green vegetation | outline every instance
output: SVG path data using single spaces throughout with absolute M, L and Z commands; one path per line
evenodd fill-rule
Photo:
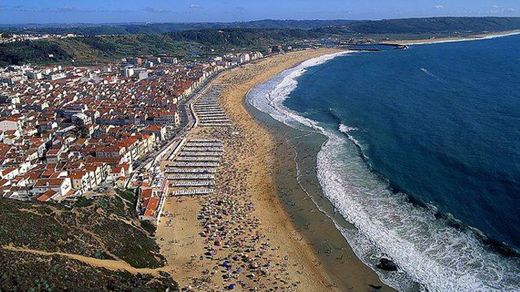
M 112 62 L 128 56 L 165 54 L 183 58 L 202 58 L 235 50 L 257 50 L 264 51 L 270 46 L 276 44 L 299 44 L 307 40 L 330 40 L 355 42 L 357 40 L 369 38 L 374 41 L 392 39 L 405 39 L 456 36 L 520 29 L 520 18 L 502 18 L 492 17 L 476 18 L 447 17 L 443 18 L 399 19 L 372 21 L 351 21 L 341 20 L 321 21 L 317 20 L 305 21 L 279 21 L 271 20 L 231 23 L 206 23 L 184 24 L 180 23 L 111 25 L 91 25 L 72 27 L 59 27 L 5 28 L 4 31 L 17 32 L 64 33 L 74 32 L 87 36 L 71 38 L 43 40 L 28 42 L 0 44 L 0 65 L 32 63 L 40 64 L 55 63 L 70 64 L 74 61 L 78 65 Z
M 77 25 L 51 26 L 39 25 L 23 25 L 23 27 L 13 26 L 4 26 L 3 30 L 15 33 L 48 33 L 59 34 L 72 33 L 84 35 L 111 35 L 134 34 L 167 33 L 190 30 L 204 30 L 211 29 L 216 30 L 220 29 L 241 28 L 268 29 L 301 29 L 305 30 L 329 26 L 341 26 L 350 24 L 357 21 L 347 20 L 257 20 L 259 21 L 219 23 L 162 23 L 140 24 L 111 24 L 97 25 L 89 24 Z
M 180 57 L 185 55 L 188 50 L 189 44 L 176 41 L 166 35 L 126 35 L 122 36 L 111 36 L 85 37 L 31 41 L 27 41 L 14 43 L 0 44 L 0 66 L 5 66 L 11 64 L 19 65 L 27 63 L 40 64 L 58 63 L 65 64 L 72 64 L 73 60 L 77 64 L 88 64 L 112 62 L 125 57 L 139 55 L 148 55 L 167 54 Z
M 488 17 L 483 18 L 473 17 L 447 17 L 443 18 L 427 18 L 405 19 L 398 19 L 375 21 L 366 21 L 353 23 L 345 27 L 348 31 L 361 34 L 452 34 L 457 33 L 462 34 L 492 32 L 520 29 L 520 18 L 510 18 Z
M 230 29 L 214 30 L 208 29 L 206 30 L 193 30 L 173 33 L 169 34 L 173 39 L 180 41 L 198 43 L 206 46 L 223 47 L 228 47 L 245 48 L 249 47 L 264 48 L 272 44 L 284 41 L 293 41 L 309 37 L 310 38 L 315 38 L 321 36 L 310 31 L 290 29 Z
M 423 18 L 397 19 L 374 21 L 330 20 L 263 20 L 244 22 L 216 23 L 168 23 L 134 24 L 76 25 L 60 26 L 26 25 L 22 27 L 12 26 L 4 26 L 3 31 L 14 33 L 52 33 L 56 34 L 73 33 L 84 35 L 113 35 L 136 34 L 156 34 L 195 30 L 245 29 L 278 29 L 289 30 L 293 29 L 304 30 L 311 30 L 329 28 L 342 28 L 353 33 L 374 34 L 394 34 L 409 33 L 413 34 L 426 33 L 464 31 L 480 32 L 489 31 L 501 31 L 519 28 L 520 18 L 510 17 L 437 17 L 435 18 Z
M 94 268 L 84 263 L 59 256 L 44 257 L 28 253 L 22 253 L 0 249 L 0 262 L 2 266 L 0 273 L 0 291 L 122 291 L 164 291 L 168 288 L 172 291 L 178 291 L 178 285 L 166 274 L 162 273 L 158 277 L 142 274 L 133 275 L 127 272 L 118 272 L 100 268 Z
M 49 63 L 64 62 L 70 60 L 72 56 L 70 54 L 67 50 L 61 47 L 56 43 L 45 41 L 25 41 L 23 42 L 10 43 L 4 44 L 0 44 L 0 66 L 4 66 L 12 64 L 37 63 Z
M 165 266 L 165 259 L 159 254 L 159 248 L 153 237 L 154 229 L 136 219 L 133 203 L 116 196 L 81 200 L 72 209 L 57 205 L 25 203 L 11 200 L 0 200 L 0 221 L 3 225 L 0 229 L 0 246 L 11 246 L 47 252 L 59 252 L 101 259 L 123 260 L 135 268 L 156 268 Z M 128 273 L 110 271 L 97 268 L 59 256 L 43 256 L 0 249 L 0 262 L 3 268 L 0 274 L 0 290 L 7 287 L 23 290 L 31 287 L 36 288 L 45 283 L 55 290 L 61 287 L 81 287 L 84 283 L 93 284 L 98 277 L 102 281 L 92 287 L 102 287 L 97 285 L 114 285 L 114 287 L 139 287 L 144 283 L 151 283 L 157 288 L 176 287 L 175 283 L 167 274 L 157 278 L 141 275 L 135 276 Z M 81 277 L 76 277 L 77 270 L 81 271 Z M 32 283 L 33 279 L 39 279 L 39 283 Z M 57 271 L 50 274 L 51 268 Z M 23 258 L 21 262 L 16 261 Z
M 439 18 L 422 18 L 400 19 L 394 19 L 375 21 L 365 21 L 355 22 L 345 26 L 340 26 L 324 27 L 313 30 L 314 32 L 323 34 L 349 36 L 352 37 L 369 37 L 377 40 L 386 38 L 395 39 L 417 39 L 435 37 L 442 37 L 465 36 L 476 34 L 507 31 L 520 29 L 520 18 L 480 17 L 443 17 Z
M 83 207 L 87 207 L 93 204 L 94 202 L 94 200 L 85 198 L 86 197 L 80 197 L 74 205 L 76 208 Z
M 126 189 L 128 190 L 119 191 L 118 189 L 117 193 L 119 196 L 128 201 L 133 203 L 136 202 L 137 198 L 135 191 L 130 190 Z
M 73 59 L 76 65 L 113 62 L 129 56 L 148 55 L 157 55 L 164 54 L 182 58 L 203 58 L 210 55 L 226 53 L 233 49 L 266 50 L 270 45 L 288 42 L 315 35 L 307 31 L 297 30 L 268 30 L 246 29 L 227 29 L 225 30 L 210 30 L 190 31 L 161 34 L 149 34 L 106 36 L 95 36 L 45 40 L 18 43 L 0 44 L 0 67 L 12 64 L 20 65 L 26 63 L 44 64 L 58 62 L 62 64 L 72 64 Z M 53 54 L 54 58 L 49 58 L 49 54 Z
M 190 43 L 195 45 L 190 55 L 184 57 L 204 57 L 209 55 L 230 53 L 230 51 L 251 50 L 266 52 L 269 47 L 278 44 L 293 44 L 307 38 L 317 38 L 321 35 L 309 31 L 289 29 L 221 29 L 219 30 L 209 29 L 203 30 L 192 30 L 166 34 L 173 39 L 185 43 Z
M 141 225 L 143 229 L 144 229 L 150 234 L 155 234 L 156 230 L 156 226 L 152 223 L 148 221 L 141 221 Z
M 135 35 L 115 36 L 93 37 L 70 38 L 57 40 L 53 40 L 52 42 L 71 53 L 71 57 L 80 62 L 91 60 L 102 62 L 112 61 L 118 59 L 129 56 L 144 55 L 148 55 L 169 54 L 177 56 L 181 56 L 186 54 L 188 44 L 178 42 L 170 38 L 166 35 L 160 35 L 152 34 L 150 35 Z
M 100 250 L 107 254 L 113 254 L 109 259 L 116 257 L 123 259 L 138 268 L 146 267 L 155 268 L 163 266 L 165 261 L 159 254 L 159 249 L 152 237 L 152 233 L 148 232 L 135 217 L 135 212 L 132 205 L 118 197 L 99 197 L 91 200 L 80 200 L 78 205 L 71 209 L 59 206 L 43 205 L 36 205 L 7 200 L 0 200 L 0 206 L 4 211 L 0 215 L 3 227 L 0 231 L 0 245 L 12 244 L 16 246 L 24 246 L 32 249 L 43 250 L 51 252 L 63 252 L 92 257 Z
M 141 24 L 110 24 L 96 25 L 92 24 L 62 25 L 58 26 L 46 25 L 0 26 L 0 30 L 11 33 L 49 33 L 58 34 L 73 33 L 92 36 L 137 34 L 158 34 L 194 30 L 248 29 L 319 30 L 330 28 L 335 30 L 340 29 L 345 32 L 368 34 L 397 34 L 408 33 L 412 34 L 465 31 L 478 32 L 511 30 L 520 28 L 520 18 L 516 17 L 438 17 L 434 18 L 424 18 L 396 19 L 373 21 L 331 20 L 263 20 L 244 22 L 216 23 L 163 23 Z

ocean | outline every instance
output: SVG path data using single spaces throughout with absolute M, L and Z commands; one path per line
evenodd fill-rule
M 333 219 L 337 213 L 356 228 L 338 227 L 360 259 L 375 270 L 384 282 L 400 290 L 422 289 L 432 291 L 520 291 L 520 119 L 520 35 L 500 38 L 463 42 L 417 45 L 405 50 L 385 50 L 378 52 L 347 52 L 310 60 L 286 71 L 251 91 L 247 98 L 249 103 L 278 121 L 302 132 L 317 133 L 326 138 L 315 158 L 317 178 L 324 196 L 334 205 Z M 384 272 L 374 267 L 381 257 L 388 257 L 398 265 L 398 272 Z M 312 136 L 302 135 L 300 139 L 308 139 Z

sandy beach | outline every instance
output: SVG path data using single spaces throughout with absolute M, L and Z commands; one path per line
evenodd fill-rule
M 342 250 L 350 255 L 347 263 L 343 262 L 338 271 L 332 273 L 324 266 L 316 251 L 296 227 L 280 200 L 275 182 L 277 151 L 280 142 L 264 127 L 258 123 L 246 108 L 244 99 L 248 91 L 255 86 L 267 81 L 275 75 L 308 59 L 337 52 L 333 48 L 295 52 L 270 57 L 224 73 L 212 83 L 224 86 L 220 103 L 233 122 L 233 127 L 207 128 L 196 128 L 191 131 L 188 138 L 215 138 L 224 141 L 224 155 L 215 180 L 215 193 L 207 196 L 174 198 L 168 198 L 164 210 L 166 215 L 159 224 L 156 236 L 162 253 L 169 262 L 166 268 L 185 290 L 204 291 L 221 291 L 225 289 L 297 291 L 356 291 L 387 290 L 375 273 L 359 261 L 348 247 Z M 339 277 L 347 279 L 348 285 L 338 282 Z
M 383 42 L 388 44 L 409 45 L 420 45 L 424 44 L 445 43 L 467 41 L 474 41 L 478 40 L 491 39 L 501 37 L 511 36 L 520 34 L 520 30 L 514 30 L 512 31 L 497 32 L 491 33 L 457 37 L 446 37 L 425 39 L 409 40 L 399 40 L 389 41 Z

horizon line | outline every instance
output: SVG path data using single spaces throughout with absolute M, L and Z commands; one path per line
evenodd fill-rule
M 223 24 L 246 23 L 266 21 L 354 21 L 352 22 L 361 21 L 374 21 L 395 20 L 418 19 L 431 19 L 454 18 L 520 18 L 520 16 L 491 16 L 436 16 L 414 17 L 383 18 L 373 19 L 345 19 L 341 18 L 329 19 L 321 19 L 317 18 L 313 19 L 289 19 L 291 18 L 284 19 L 266 18 L 249 20 L 235 21 L 196 21 L 192 22 L 188 21 L 178 22 L 158 22 L 140 21 L 118 22 L 41 22 L 19 23 L 0 23 L 0 26 L 13 26 L 36 25 L 94 25 L 141 25 L 164 24 Z

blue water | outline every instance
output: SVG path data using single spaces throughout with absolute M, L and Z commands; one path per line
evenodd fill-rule
M 330 57 L 310 60 L 277 76 L 268 82 L 257 87 L 248 94 L 248 102 L 277 120 L 300 130 L 317 132 L 328 138 L 317 155 L 317 174 L 324 194 L 344 218 L 356 227 L 352 230 L 338 227 L 360 259 L 375 270 L 386 283 L 401 290 L 415 289 L 416 284 L 429 291 L 520 291 L 520 200 L 520 36 L 480 41 L 414 46 L 407 50 L 387 50 L 380 52 L 353 53 L 330 60 Z M 400 267 L 397 272 L 383 273 L 374 266 L 382 256 L 389 257 Z
M 443 214 L 451 214 L 463 223 L 480 230 L 491 239 L 501 242 L 520 251 L 520 36 L 480 41 L 414 46 L 407 50 L 395 50 L 373 53 L 359 53 L 337 58 L 320 66 L 312 67 L 298 79 L 298 86 L 284 103 L 289 108 L 336 130 L 341 123 L 356 130 L 348 132 L 360 145 L 372 169 L 389 180 L 394 188 L 421 202 L 432 204 Z

